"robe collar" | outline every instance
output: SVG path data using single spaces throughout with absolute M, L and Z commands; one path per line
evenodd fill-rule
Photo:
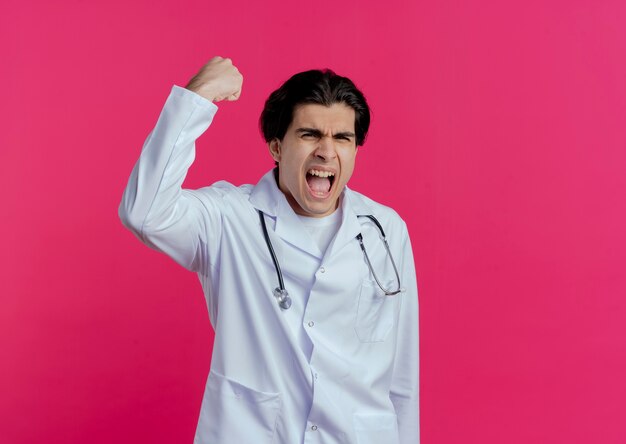
M 351 190 L 346 186 L 340 197 L 340 203 L 342 210 L 342 221 L 339 229 L 325 255 L 321 253 L 311 236 L 307 235 L 305 227 L 291 207 L 286 197 L 278 187 L 275 176 L 275 170 L 271 170 L 262 177 L 251 192 L 249 199 L 254 208 L 261 211 L 275 221 L 274 231 L 280 238 L 294 246 L 320 259 L 324 256 L 330 256 L 352 241 L 356 242 L 355 238 L 361 231 L 361 222 L 356 215 L 369 215 L 374 213 L 374 208 L 359 194 Z

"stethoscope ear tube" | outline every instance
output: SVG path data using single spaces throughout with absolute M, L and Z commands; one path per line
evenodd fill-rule
M 383 287 L 376 274 L 373 268 L 367 252 L 364 245 L 363 240 L 361 233 L 360 233 L 355 237 L 358 241 L 369 269 L 375 281 L 379 288 L 383 291 L 386 296 L 392 296 L 397 294 L 401 292 L 402 290 L 400 286 L 400 280 L 398 271 L 390 251 L 386 238 L 385 238 L 381 229 L 381 233 L 383 236 L 383 242 L 391 261 L 396 277 L 398 284 L 398 290 L 390 290 Z
M 386 243 L 386 236 L 384 231 L 381 225 L 377 219 L 377 218 L 372 215 L 357 215 L 358 218 L 365 217 L 371 220 L 378 228 L 380 232 L 385 243 Z

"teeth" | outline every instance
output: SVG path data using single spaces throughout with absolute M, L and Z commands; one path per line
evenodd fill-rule
M 334 173 L 330 172 L 312 169 L 308 171 L 308 174 L 324 178 L 332 176 L 334 176 Z

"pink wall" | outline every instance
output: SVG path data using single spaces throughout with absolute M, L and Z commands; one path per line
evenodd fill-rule
M 192 188 L 223 178 L 236 183 L 255 182 L 272 164 L 255 126 L 263 99 L 296 70 L 327 66 L 354 78 L 371 101 L 374 117 L 370 140 L 360 152 L 352 187 L 396 208 L 406 220 L 412 235 L 420 288 L 422 364 L 422 439 L 427 444 L 624 443 L 626 438 L 626 6 L 623 1 L 503 1 L 375 2 L 324 0 L 313 2 L 172 2 L 126 1 L 4 2 L 0 9 L 1 104 L 0 111 L 1 266 L 0 271 L 0 442 L 9 444 L 54 443 L 184 443 L 192 440 L 211 353 L 211 330 L 197 278 L 139 243 L 118 221 L 117 208 L 126 179 L 173 83 L 182 84 L 212 55 L 231 56 L 246 78 L 240 102 L 222 105 L 212 130 L 200 141 L 197 161 L 186 183 Z

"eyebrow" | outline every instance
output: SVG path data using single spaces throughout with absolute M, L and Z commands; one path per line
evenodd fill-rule
M 299 128 L 294 131 L 298 134 L 307 133 L 311 133 L 312 135 L 316 137 L 320 137 L 322 136 L 322 132 L 318 129 L 313 128 L 309 128 L 303 127 L 305 128 Z M 355 133 L 347 131 L 343 131 L 345 132 L 339 132 L 334 134 L 333 137 L 342 137 L 355 138 Z

